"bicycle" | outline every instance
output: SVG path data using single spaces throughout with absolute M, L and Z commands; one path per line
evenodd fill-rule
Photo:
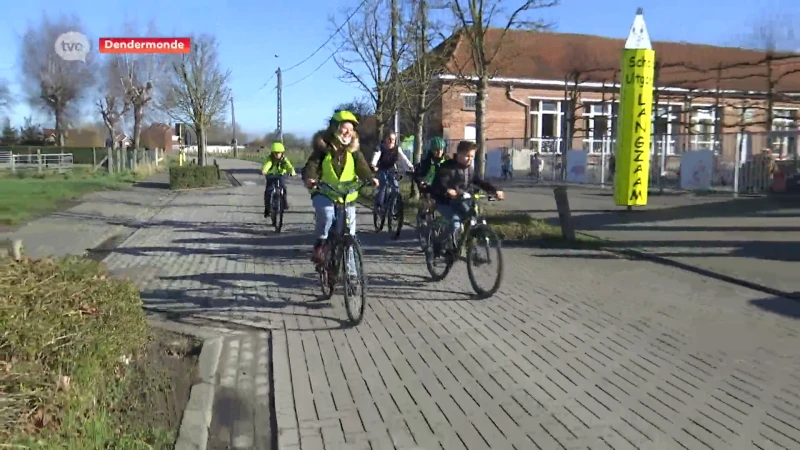
M 399 189 L 399 181 L 403 179 L 403 175 L 399 174 L 395 171 L 392 171 L 388 174 L 398 182 L 389 184 L 385 192 L 383 203 L 378 207 L 373 209 L 373 222 L 376 232 L 382 231 L 385 223 L 387 225 L 391 238 L 396 240 L 399 236 L 404 222 L 404 201 Z
M 283 188 L 278 182 L 278 177 L 271 177 L 267 176 L 267 185 L 273 184 L 270 189 L 269 199 L 270 217 L 271 223 L 277 233 L 281 232 L 283 224 L 284 209 L 283 198 L 284 193 Z
M 469 210 L 461 229 L 452 234 L 446 232 L 449 222 L 442 217 L 437 218 L 428 229 L 427 246 L 425 250 L 426 266 L 433 281 L 441 281 L 448 275 L 454 264 L 461 256 L 466 248 L 466 259 L 469 282 L 479 298 L 488 298 L 495 294 L 501 285 L 504 271 L 501 246 L 501 242 L 495 231 L 487 223 L 478 204 L 478 200 L 492 196 L 480 194 L 478 190 L 473 190 L 462 195 L 462 201 L 469 201 Z M 489 250 L 491 242 L 496 242 L 496 258 L 498 265 L 497 273 L 494 281 L 489 289 L 483 289 L 476 280 L 476 275 L 482 263 L 486 262 L 490 263 L 492 258 Z M 486 250 L 486 261 L 479 259 L 477 253 L 478 244 L 484 244 Z M 440 272 L 436 271 L 435 264 L 440 258 L 444 260 L 444 269 Z
M 420 207 L 416 216 L 416 232 L 418 241 L 423 252 L 425 251 L 429 244 L 428 239 L 428 231 L 435 221 L 436 217 L 435 209 L 430 204 L 425 204 Z M 420 191 L 424 188 L 420 185 Z M 425 201 L 421 199 L 420 201 Z
M 337 283 L 342 282 L 344 301 L 348 318 L 353 325 L 358 325 L 363 319 L 367 298 L 367 283 L 363 268 L 363 253 L 360 242 L 355 236 L 350 234 L 350 221 L 345 209 L 352 204 L 346 201 L 346 196 L 359 191 L 369 183 L 356 181 L 339 183 L 337 187 L 321 181 L 317 181 L 318 186 L 328 190 L 341 197 L 344 201 L 334 203 L 334 220 L 324 245 L 324 259 L 322 263 L 317 264 L 316 268 L 323 294 L 323 299 L 327 300 L 332 297 Z M 349 274 L 347 268 L 351 256 L 356 274 Z

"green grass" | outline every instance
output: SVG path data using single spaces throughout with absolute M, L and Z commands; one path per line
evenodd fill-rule
M 112 280 L 98 262 L 72 257 L 64 259 L 25 260 L 19 263 L 8 260 L 0 261 L 0 383 L 4 398 L 0 405 L 0 440 L 14 448 L 61 449 L 84 450 L 104 448 L 129 449 L 168 448 L 174 438 L 172 431 L 142 419 L 153 413 L 142 397 L 142 375 L 139 368 L 152 334 L 146 322 L 137 288 L 132 283 Z
M 570 243 L 564 240 L 561 229 L 545 222 L 534 218 L 524 212 L 508 211 L 494 209 L 490 203 L 483 203 L 484 213 L 487 222 L 502 240 L 552 247 L 593 247 L 594 241 L 590 237 L 578 236 L 575 242 Z M 413 222 L 420 200 L 410 198 L 410 182 L 401 182 L 400 189 L 405 201 L 406 210 L 405 215 L 406 221 Z M 371 208 L 376 190 L 365 188 L 362 202 Z
M 15 225 L 46 214 L 56 210 L 64 202 L 78 199 L 82 196 L 95 191 L 111 189 L 123 189 L 147 174 L 134 174 L 129 172 L 110 175 L 101 170 L 95 171 L 88 167 L 77 167 L 70 172 L 62 174 L 54 173 L 18 172 L 14 174 L 7 172 L 0 174 L 0 225 Z

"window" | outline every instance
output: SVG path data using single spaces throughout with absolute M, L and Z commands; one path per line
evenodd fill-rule
M 653 118 L 654 123 L 653 132 L 653 144 L 655 153 L 661 154 L 664 149 L 667 155 L 671 155 L 675 153 L 676 143 L 674 136 L 675 132 L 680 126 L 680 108 L 676 105 L 667 105 L 665 106 L 660 106 L 654 111 Z
M 554 153 L 560 151 L 560 142 L 563 112 L 565 108 L 565 102 L 553 100 L 530 99 L 530 133 L 532 149 L 543 153 Z
M 778 109 L 777 108 L 773 110 L 773 123 L 772 130 L 776 132 L 784 132 L 798 130 L 795 122 L 796 110 Z M 790 137 L 786 135 L 782 136 L 775 136 L 772 140 L 773 153 L 784 156 L 789 153 L 789 149 L 795 144 L 790 143 Z
M 463 105 L 462 109 L 466 110 L 475 111 L 476 107 L 477 94 L 462 94 Z
M 583 107 L 584 128 L 585 132 L 584 143 L 584 148 L 591 153 L 610 153 L 612 150 L 614 139 L 612 127 L 614 123 L 614 116 L 616 112 L 616 104 L 600 102 L 586 102 Z
M 716 132 L 716 122 L 717 112 L 715 107 L 699 108 L 693 112 L 691 120 L 692 124 L 692 138 L 691 140 L 693 149 L 712 150 L 716 149 L 717 145 Z

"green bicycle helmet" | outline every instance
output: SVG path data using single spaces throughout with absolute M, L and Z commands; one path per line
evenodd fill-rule
M 335 112 L 330 121 L 330 126 L 337 126 L 343 122 L 349 122 L 356 126 L 360 123 L 357 118 L 352 112 L 345 110 L 340 110 Z
M 431 139 L 430 145 L 430 149 L 431 151 L 440 150 L 445 150 L 447 146 L 446 142 L 441 138 L 439 137 L 433 137 L 435 138 Z

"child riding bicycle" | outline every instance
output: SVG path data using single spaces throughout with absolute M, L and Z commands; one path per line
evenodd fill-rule
M 431 184 L 429 191 L 435 203 L 436 210 L 446 219 L 449 225 L 448 232 L 452 234 L 461 229 L 461 222 L 466 219 L 470 209 L 469 201 L 475 201 L 462 199 L 463 194 L 468 191 L 471 185 L 476 185 L 487 192 L 496 196 L 500 200 L 504 199 L 504 193 L 498 190 L 491 184 L 480 178 L 473 168 L 473 163 L 477 148 L 476 144 L 471 141 L 461 141 L 458 145 L 455 158 L 444 162 L 439 168 Z
M 445 152 L 446 148 L 446 144 L 444 140 L 438 137 L 434 137 L 431 142 L 429 150 L 425 157 L 419 164 L 414 173 L 414 181 L 418 184 L 421 199 L 418 212 L 420 216 L 424 215 L 425 211 L 433 206 L 429 192 L 429 188 L 439 168 L 447 159 Z
M 288 210 L 289 207 L 287 197 L 287 192 L 284 179 L 285 175 L 295 176 L 295 170 L 291 162 L 284 156 L 285 150 L 284 145 L 280 142 L 274 142 L 271 147 L 271 151 L 266 159 L 261 171 L 266 177 L 266 185 L 264 195 L 264 217 L 269 217 L 269 201 L 273 189 L 278 188 L 282 189 L 282 201 L 284 210 Z
M 369 166 L 360 150 L 358 136 L 354 128 L 359 124 L 354 114 L 348 111 L 338 111 L 332 117 L 328 129 L 315 135 L 313 139 L 313 151 L 306 163 L 303 174 L 306 186 L 311 192 L 312 204 L 315 210 L 315 241 L 313 249 L 312 261 L 319 264 L 323 259 L 323 245 L 328 236 L 334 217 L 334 202 L 341 200 L 334 193 L 318 189 L 317 180 L 333 186 L 343 182 L 353 181 L 357 178 L 364 180 L 371 180 L 375 187 L 379 186 L 378 180 L 374 178 Z M 356 215 L 355 206 L 348 206 L 346 212 L 349 219 L 351 236 L 356 234 Z M 357 191 L 346 199 L 351 204 L 359 196 Z

